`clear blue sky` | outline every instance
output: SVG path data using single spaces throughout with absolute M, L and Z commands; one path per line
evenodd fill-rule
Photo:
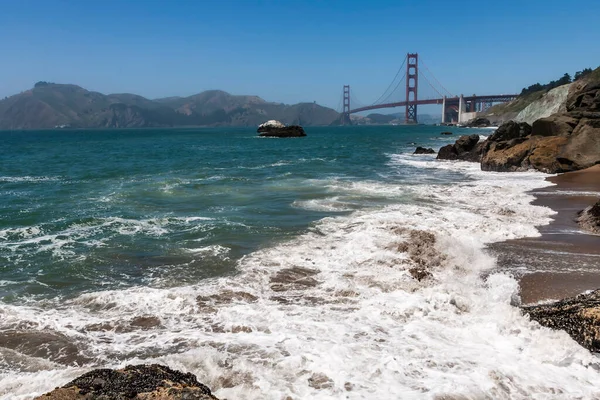
M 437 78 L 451 93 L 510 93 L 530 84 L 559 78 L 563 73 L 600 65 L 600 0 L 538 0 L 460 1 L 416 0 L 370 1 L 282 0 L 276 1 L 226 0 L 216 1 L 190 0 L 0 0 L 0 96 L 4 97 L 32 87 L 39 80 L 75 84 L 104 93 L 131 92 L 150 98 L 192 94 L 209 89 L 222 89 L 234 94 L 256 94 L 267 100 L 288 103 L 311 101 L 337 108 L 344 83 L 349 85 L 364 104 L 374 101 L 385 90 L 408 52 L 417 52 Z

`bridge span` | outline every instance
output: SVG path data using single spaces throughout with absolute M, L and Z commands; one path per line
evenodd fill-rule
M 396 76 L 386 91 L 377 101 L 370 105 L 361 105 L 351 109 L 351 93 L 349 84 L 344 86 L 343 95 L 343 102 L 342 121 L 350 122 L 350 114 L 372 110 L 399 107 L 405 107 L 405 123 L 417 123 L 417 105 L 442 105 L 442 122 L 464 122 L 475 117 L 477 112 L 484 111 L 495 103 L 500 103 L 514 100 L 519 95 L 515 94 L 485 95 L 459 96 L 450 94 L 437 80 L 425 65 L 425 69 L 430 75 L 429 79 L 426 74 L 420 74 L 419 67 L 419 57 L 417 53 L 408 53 Z M 418 97 L 420 77 L 434 91 L 423 99 Z M 399 88 L 404 89 L 404 98 L 394 101 L 393 97 Z M 406 74 L 399 75 L 404 65 L 406 65 Z M 435 86 L 431 81 L 438 83 Z M 402 82 L 406 84 L 402 87 Z M 394 90 L 390 91 L 393 86 Z

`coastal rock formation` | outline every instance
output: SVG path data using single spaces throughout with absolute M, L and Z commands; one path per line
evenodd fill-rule
M 600 83 L 584 81 L 571 85 L 572 93 L 570 93 L 566 103 L 566 112 L 556 114 L 536 120 L 531 127 L 526 123 L 518 123 L 511 121 L 503 125 L 488 139 L 484 149 L 481 165 L 483 170 L 498 171 L 520 171 L 532 168 L 547 173 L 556 173 L 580 170 L 600 163 Z
M 566 112 L 566 102 L 571 84 L 566 84 L 553 89 L 544 94 L 541 98 L 534 101 L 517 114 L 517 116 L 513 119 L 517 122 L 525 122 L 531 125 L 538 119 L 548 117 L 553 114 Z
M 306 134 L 301 126 L 295 125 L 286 126 L 280 122 L 275 120 L 271 120 L 259 125 L 257 132 L 261 134 L 258 136 L 269 137 L 301 137 L 306 136 Z
M 485 127 L 489 127 L 491 124 L 489 119 L 481 117 L 477 118 L 475 118 L 463 126 L 468 127 L 474 127 L 478 128 Z
M 517 123 L 513 121 L 509 121 L 498 128 L 495 133 L 486 140 L 481 160 L 481 170 L 506 172 L 509 171 L 520 171 L 528 169 L 529 165 L 525 161 L 530 151 L 530 147 L 529 143 L 523 144 L 530 137 L 532 129 L 530 125 L 526 123 Z
M 600 200 L 595 204 L 588 207 L 579 213 L 577 221 L 582 228 L 586 230 L 596 234 L 600 234 Z
M 462 136 L 453 144 L 447 145 L 439 149 L 437 159 L 473 161 L 477 162 L 480 161 L 483 148 L 479 135 L 475 134 L 471 135 L 466 135 Z
M 263 132 L 267 132 L 274 129 L 284 128 L 285 126 L 284 124 L 278 121 L 274 120 L 270 120 L 266 122 L 259 125 L 257 132 L 261 133 Z
M 190 373 L 183 373 L 158 364 L 146 365 L 128 366 L 121 370 L 97 369 L 82 375 L 64 386 L 37 398 L 36 400 L 66 400 L 89 399 L 148 399 L 161 400 L 178 399 L 201 400 L 219 400 L 211 394 L 211 390 L 206 386 L 198 382 L 195 376 Z
M 435 151 L 431 148 L 423 148 L 425 147 L 418 146 L 414 152 L 413 154 L 435 154 Z
M 591 351 L 596 352 L 600 352 L 600 289 L 587 294 L 582 294 L 575 297 L 566 299 L 550 304 L 527 306 L 522 307 L 522 311 L 532 319 L 544 326 L 553 329 L 565 330 L 570 336 L 582 346 Z

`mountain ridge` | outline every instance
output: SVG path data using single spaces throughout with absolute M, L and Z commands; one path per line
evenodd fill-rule
M 267 120 L 276 119 L 288 124 L 317 125 L 329 125 L 339 118 L 339 113 L 332 109 L 313 103 L 301 103 L 290 105 L 266 101 L 258 96 L 250 95 L 233 95 L 221 90 L 209 90 L 186 97 L 175 96 L 151 100 L 137 94 L 129 93 L 104 94 L 88 90 L 75 84 L 63 84 L 40 81 L 32 88 L 15 95 L 0 100 L 0 129 L 45 129 L 59 127 L 88 128 L 173 127 L 194 126 L 255 126 Z

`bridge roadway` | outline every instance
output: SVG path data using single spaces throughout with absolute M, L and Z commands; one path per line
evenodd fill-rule
M 410 102 L 406 101 L 366 106 L 353 109 L 349 111 L 349 114 L 370 110 L 385 108 L 389 108 L 407 106 L 408 104 L 415 105 L 430 105 L 435 104 L 442 105 L 444 101 L 444 98 L 440 98 L 436 99 L 432 99 L 412 101 Z M 515 94 L 505 95 L 501 95 L 468 96 L 463 96 L 463 103 L 477 102 L 488 103 L 505 102 L 513 100 L 519 96 Z M 446 106 L 460 103 L 460 97 L 446 97 Z

